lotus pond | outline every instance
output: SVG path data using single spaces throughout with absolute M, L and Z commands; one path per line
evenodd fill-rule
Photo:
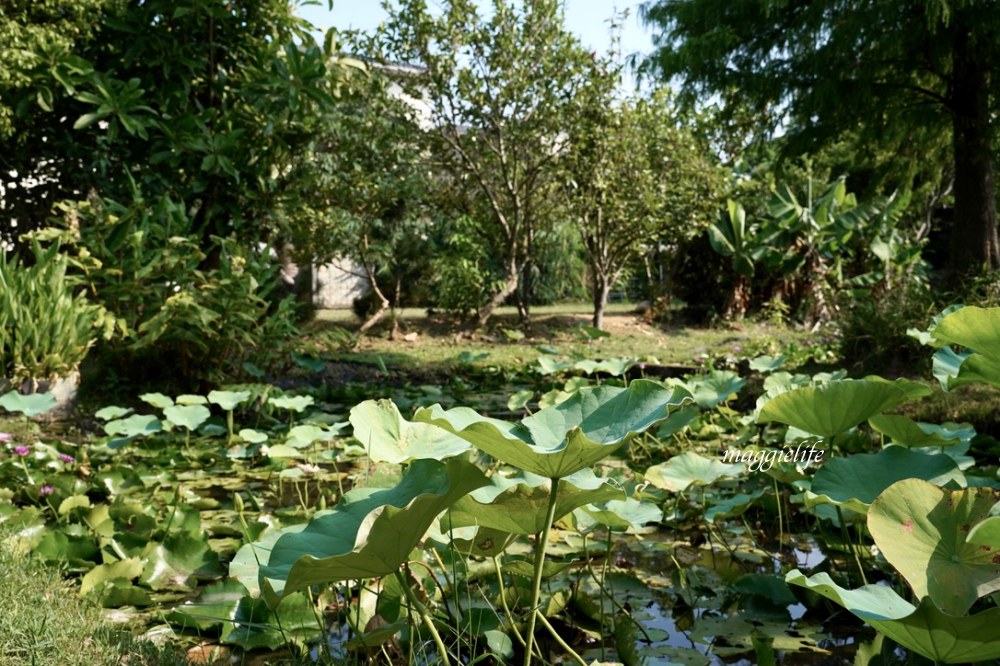
M 133 407 L 107 406 L 94 413 L 94 434 L 79 435 L 44 421 L 49 395 L 0 397 L 10 435 L 0 446 L 0 520 L 9 536 L 4 547 L 31 553 L 78 579 L 80 594 L 99 601 L 110 620 L 224 663 L 462 663 L 786 664 L 964 663 L 1000 659 L 1000 494 L 996 441 L 964 423 L 921 423 L 899 413 L 932 390 L 931 382 L 795 372 L 780 356 L 758 356 L 736 370 L 717 368 L 678 378 L 650 378 L 634 359 L 569 359 L 547 353 L 520 373 L 456 372 L 445 385 L 419 386 L 381 382 L 284 390 L 263 383 L 200 395 L 143 394 Z M 934 358 L 933 380 L 948 391 L 975 382 L 1000 387 L 1000 310 L 968 307 L 943 312 L 920 337 Z M 806 459 L 796 453 L 808 448 L 824 455 Z

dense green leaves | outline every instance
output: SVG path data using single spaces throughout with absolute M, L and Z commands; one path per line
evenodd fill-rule
M 891 383 L 867 380 L 845 380 L 830 382 L 822 386 L 798 388 L 781 394 L 767 401 L 759 412 L 758 422 L 776 421 L 788 424 L 808 433 L 825 437 L 831 437 L 846 431 L 873 416 L 905 402 L 908 398 L 905 392 Z

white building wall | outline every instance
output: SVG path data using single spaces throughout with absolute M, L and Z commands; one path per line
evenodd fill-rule
M 330 263 L 322 266 L 315 266 L 313 273 L 313 302 L 316 307 L 322 309 L 345 309 L 351 307 L 355 299 L 368 293 L 369 287 L 367 281 L 363 276 L 363 269 L 348 259 L 337 259 Z

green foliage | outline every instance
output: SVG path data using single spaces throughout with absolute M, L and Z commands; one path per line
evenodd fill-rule
M 0 377 L 19 387 L 25 382 L 53 380 L 76 371 L 98 335 L 97 326 L 103 311 L 87 299 L 85 294 L 76 292 L 67 277 L 68 262 L 57 244 L 43 251 L 37 241 L 34 245 L 34 263 L 27 265 L 7 251 L 0 251 Z

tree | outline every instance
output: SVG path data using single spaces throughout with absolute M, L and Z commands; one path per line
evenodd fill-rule
M 954 175 L 955 226 L 951 235 L 950 266 L 958 274 L 1000 266 L 1000 244 L 997 239 L 993 136 L 1000 78 L 992 75 L 1000 66 L 1000 14 L 991 0 L 890 0 L 860 3 L 831 0 L 792 3 L 776 0 L 652 0 L 643 10 L 644 21 L 662 30 L 656 38 L 657 50 L 645 67 L 666 76 L 681 75 L 688 101 L 717 94 L 729 109 L 751 108 L 787 125 L 792 150 L 822 144 L 847 131 L 863 126 L 866 137 L 895 145 L 935 145 L 950 130 Z
M 673 246 L 703 230 L 717 205 L 718 174 L 706 151 L 680 124 L 664 90 L 645 98 L 616 99 L 621 85 L 620 69 L 609 63 L 595 63 L 585 87 L 576 98 L 577 107 L 569 133 L 569 146 L 562 161 L 566 174 L 564 190 L 568 206 L 583 241 L 588 264 L 593 306 L 593 326 L 601 329 L 609 292 L 627 267 L 650 244 Z
M 385 25 L 379 59 L 418 65 L 426 72 L 411 88 L 413 96 L 427 100 L 429 112 L 428 144 L 437 163 L 456 188 L 472 195 L 464 201 L 470 220 L 475 220 L 483 243 L 490 247 L 502 266 L 501 280 L 470 325 L 484 326 L 497 306 L 516 293 L 520 282 L 534 258 L 536 237 L 554 220 L 555 187 L 552 166 L 564 144 L 566 113 L 580 84 L 580 72 L 590 57 L 564 28 L 558 0 L 524 0 L 518 8 L 511 0 L 494 0 L 491 17 L 480 17 L 472 0 L 448 0 L 440 17 L 431 16 L 424 0 L 402 0 Z M 519 300 L 521 318 L 527 317 L 527 303 Z
M 358 264 L 377 304 L 359 329 L 367 333 L 392 307 L 394 314 L 400 305 L 406 272 L 428 265 L 430 221 L 428 199 L 431 184 L 427 158 L 420 143 L 419 106 L 404 99 L 392 76 L 413 76 L 413 70 L 398 66 L 383 68 L 370 67 L 367 77 L 357 77 L 344 92 L 335 111 L 328 115 L 328 125 L 318 139 L 322 149 L 316 157 L 322 176 L 317 185 L 318 196 L 327 198 L 329 205 L 340 209 L 343 215 L 331 246 Z M 396 337 L 398 321 L 394 315 L 391 337 Z M 387 294 L 386 278 L 393 289 Z
M 310 202 L 311 166 L 305 159 L 325 113 L 333 107 L 344 63 L 336 63 L 331 42 L 321 49 L 309 32 L 311 26 L 295 17 L 289 0 L 220 3 L 215 0 L 146 0 L 138 2 L 88 0 L 81 14 L 75 0 L 5 3 L 0 18 L 0 35 L 14 34 L 27 51 L 0 47 L 1 64 L 0 95 L 6 105 L 11 131 L 0 130 L 4 172 L 12 171 L 35 186 L 8 188 L 3 203 L 18 216 L 18 231 L 50 223 L 54 213 L 65 211 L 63 222 L 78 245 L 80 264 L 92 293 L 118 318 L 119 349 L 133 351 L 174 341 L 171 357 L 185 359 L 196 374 L 224 360 L 234 361 L 254 344 L 254 332 L 274 308 L 266 297 L 276 273 L 257 249 L 263 244 L 281 250 L 290 240 L 310 238 L 300 231 L 331 215 Z M 66 38 L 45 41 L 77 16 L 82 27 L 67 29 Z

